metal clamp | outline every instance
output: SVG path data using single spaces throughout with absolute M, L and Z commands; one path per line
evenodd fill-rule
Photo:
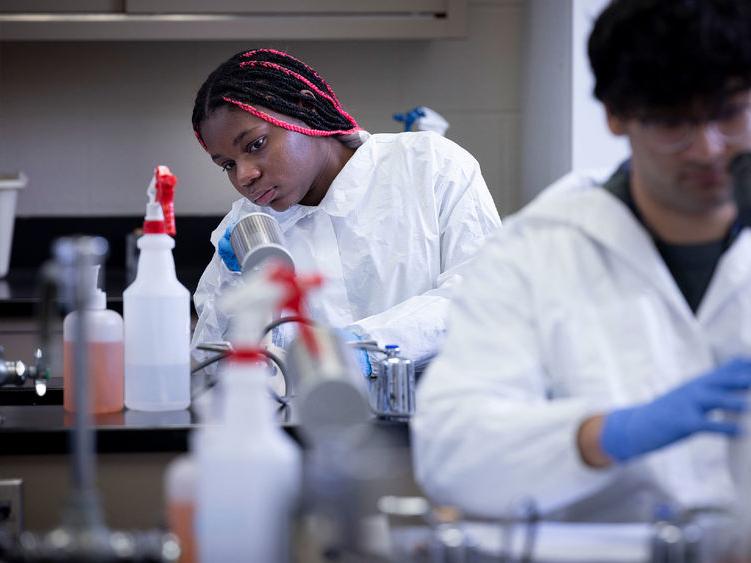
M 44 360 L 43 353 L 39 347 L 35 353 L 35 364 L 28 366 L 19 360 L 15 361 L 5 359 L 4 354 L 4 348 L 0 345 L 0 386 L 10 385 L 23 386 L 30 379 L 34 380 L 35 388 L 38 395 L 42 396 L 46 393 L 47 385 L 49 378 L 49 371 Z

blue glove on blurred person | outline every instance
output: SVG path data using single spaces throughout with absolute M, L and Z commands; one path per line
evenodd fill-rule
M 357 348 L 352 348 L 356 355 L 356 356 L 361 373 L 366 377 L 370 376 L 372 372 L 372 367 L 366 350 Z M 345 342 L 356 342 L 362 340 L 362 337 L 349 330 L 341 329 L 340 333 Z
M 733 436 L 740 434 L 740 425 L 735 421 L 713 419 L 709 414 L 713 411 L 729 411 L 736 414 L 747 410 L 747 399 L 740 393 L 751 388 L 751 361 L 735 359 L 708 373 L 696 378 L 644 405 L 614 411 L 605 417 L 601 437 L 601 449 L 616 461 L 623 462 L 671 444 L 698 432 L 709 432 Z
M 230 236 L 232 231 L 233 225 L 228 225 L 223 236 L 219 241 L 218 246 L 218 253 L 229 270 L 237 272 L 241 271 L 241 268 L 230 242 Z

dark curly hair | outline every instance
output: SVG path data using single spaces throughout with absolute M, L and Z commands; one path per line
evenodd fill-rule
M 658 115 L 667 116 L 698 109 L 713 112 L 731 94 L 751 88 L 751 0 L 613 0 L 597 19 L 588 42 L 588 53 L 595 80 L 594 95 L 617 116 L 647 118 Z

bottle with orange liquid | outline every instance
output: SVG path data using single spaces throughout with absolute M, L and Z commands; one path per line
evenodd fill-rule
M 123 318 L 117 313 L 106 309 L 106 294 L 98 288 L 99 265 L 93 267 L 87 272 L 86 281 L 88 298 L 85 305 L 86 333 L 87 367 L 91 409 L 94 414 L 117 412 L 123 410 L 124 390 Z M 63 327 L 63 358 L 64 410 L 74 413 L 76 409 L 73 382 L 76 323 L 81 315 L 77 310 L 65 316 Z
M 197 477 L 196 473 L 197 469 L 194 457 L 190 455 L 180 455 L 169 463 L 165 472 L 164 481 L 166 508 L 166 519 L 169 530 L 177 536 L 180 546 L 180 563 L 198 563 L 198 556 L 194 529 L 195 509 L 195 493 Z

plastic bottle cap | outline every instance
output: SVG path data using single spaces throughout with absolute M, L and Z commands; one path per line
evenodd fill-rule
M 162 206 L 157 200 L 156 179 L 153 177 L 147 189 L 148 202 L 146 206 L 146 212 L 143 227 L 144 234 L 166 234 L 167 230 L 165 224 Z
M 85 303 L 84 308 L 89 309 L 97 309 L 101 310 L 106 308 L 106 293 L 98 288 L 98 280 L 100 265 L 89 266 L 87 270 L 84 281 L 84 285 Z
M 400 349 L 399 345 L 393 344 L 387 344 L 385 347 L 386 352 L 389 357 L 395 357 L 399 355 Z

